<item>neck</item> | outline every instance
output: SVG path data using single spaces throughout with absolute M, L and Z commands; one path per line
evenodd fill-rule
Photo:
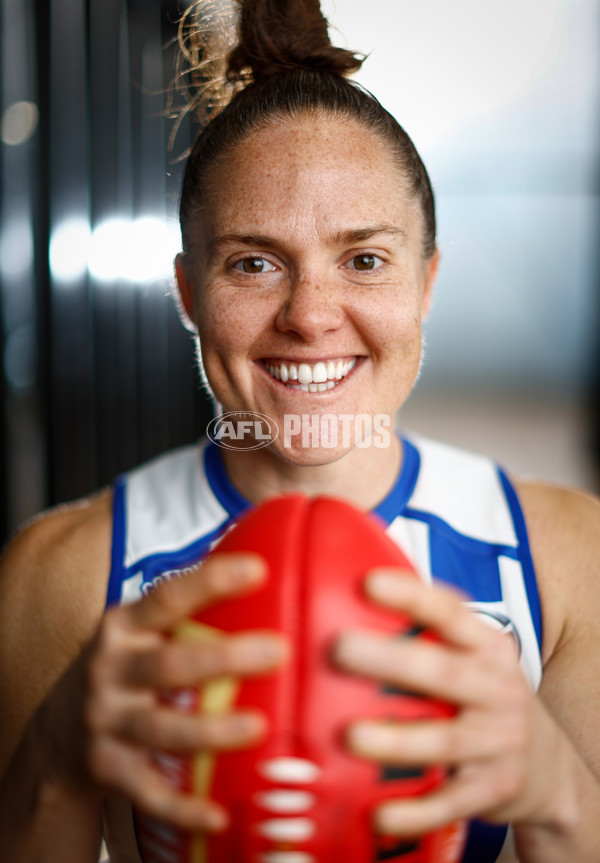
M 354 448 L 333 462 L 323 465 L 301 466 L 287 463 L 266 449 L 247 452 L 226 450 L 221 451 L 227 474 L 235 487 L 250 503 L 258 503 L 268 498 L 287 493 L 300 492 L 310 496 L 325 495 L 343 498 L 364 510 L 371 510 L 386 497 L 395 484 L 402 462 L 402 447 L 396 435 L 392 435 L 391 446 L 384 448 L 369 447 L 364 449 Z

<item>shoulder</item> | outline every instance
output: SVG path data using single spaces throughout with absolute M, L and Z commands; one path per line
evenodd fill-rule
M 107 489 L 89 498 L 55 508 L 36 517 L 23 526 L 4 551 L 0 563 L 0 593 L 22 599 L 30 593 L 33 605 L 35 596 L 52 607 L 58 602 L 62 603 L 71 594 L 75 600 L 86 596 L 92 604 L 106 586 L 109 571 L 112 528 L 112 491 Z
M 573 540 L 577 540 L 577 550 L 570 546 L 570 554 L 585 555 L 600 549 L 598 528 L 600 516 L 600 500 L 592 493 L 576 489 L 552 485 L 540 481 L 512 478 L 527 518 L 529 527 L 546 546 L 551 545 L 554 551 L 565 550 Z
M 5 550 L 0 561 L 0 629 L 3 634 L 0 651 L 3 660 L 16 658 L 25 665 L 31 663 L 30 674 L 36 678 L 36 668 L 50 665 L 58 668 L 71 660 L 91 636 L 103 612 L 109 572 L 112 526 L 112 492 L 106 490 L 89 499 L 54 509 L 35 518 L 22 528 Z
M 600 573 L 600 500 L 590 493 L 534 481 L 513 479 L 519 497 L 528 531 L 529 541 L 536 572 L 544 616 L 545 641 L 545 661 L 572 637 L 581 638 L 590 626 L 595 630 L 600 628 L 600 592 L 598 588 Z

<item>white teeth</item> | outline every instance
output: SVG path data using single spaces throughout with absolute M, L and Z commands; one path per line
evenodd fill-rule
M 321 392 L 331 389 L 352 370 L 356 363 L 356 357 L 349 361 L 337 360 L 319 361 L 312 365 L 305 363 L 300 364 L 280 362 L 276 364 L 265 363 L 266 368 L 273 378 L 284 383 L 290 388 L 309 392 Z M 297 385 L 290 382 L 298 381 Z
M 312 370 L 310 366 L 305 363 L 301 363 L 298 368 L 298 379 L 299 383 L 304 384 L 308 384 L 312 383 Z
M 322 362 L 318 362 L 313 366 L 312 373 L 312 379 L 313 383 L 324 383 L 328 377 L 326 364 Z

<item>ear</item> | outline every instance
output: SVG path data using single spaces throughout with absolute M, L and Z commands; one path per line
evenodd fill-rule
M 193 332 L 197 332 L 197 321 L 195 305 L 195 294 L 193 281 L 189 272 L 189 258 L 185 253 L 181 252 L 175 258 L 174 265 L 177 287 L 176 300 L 181 321 L 186 328 Z
M 440 253 L 437 247 L 432 257 L 427 261 L 425 271 L 425 278 L 422 296 L 422 317 L 424 321 L 427 317 L 431 307 L 434 285 L 437 276 L 440 260 Z

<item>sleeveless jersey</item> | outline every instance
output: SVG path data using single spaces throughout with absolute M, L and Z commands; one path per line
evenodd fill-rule
M 425 581 L 441 581 L 460 588 L 469 598 L 467 605 L 489 623 L 512 635 L 519 649 L 522 667 L 534 691 L 541 681 L 541 611 L 524 518 L 514 489 L 505 474 L 489 459 L 416 436 L 403 439 L 403 466 L 390 493 L 373 511 L 386 522 L 388 535 L 403 549 Z M 209 552 L 237 516 L 250 506 L 228 479 L 218 447 L 205 439 L 199 444 L 172 451 L 122 476 L 115 482 L 112 563 L 107 604 L 132 602 L 144 595 L 159 581 L 194 565 Z M 507 827 L 472 821 L 463 863 L 491 863 L 499 861 L 502 847 L 508 848 Z

